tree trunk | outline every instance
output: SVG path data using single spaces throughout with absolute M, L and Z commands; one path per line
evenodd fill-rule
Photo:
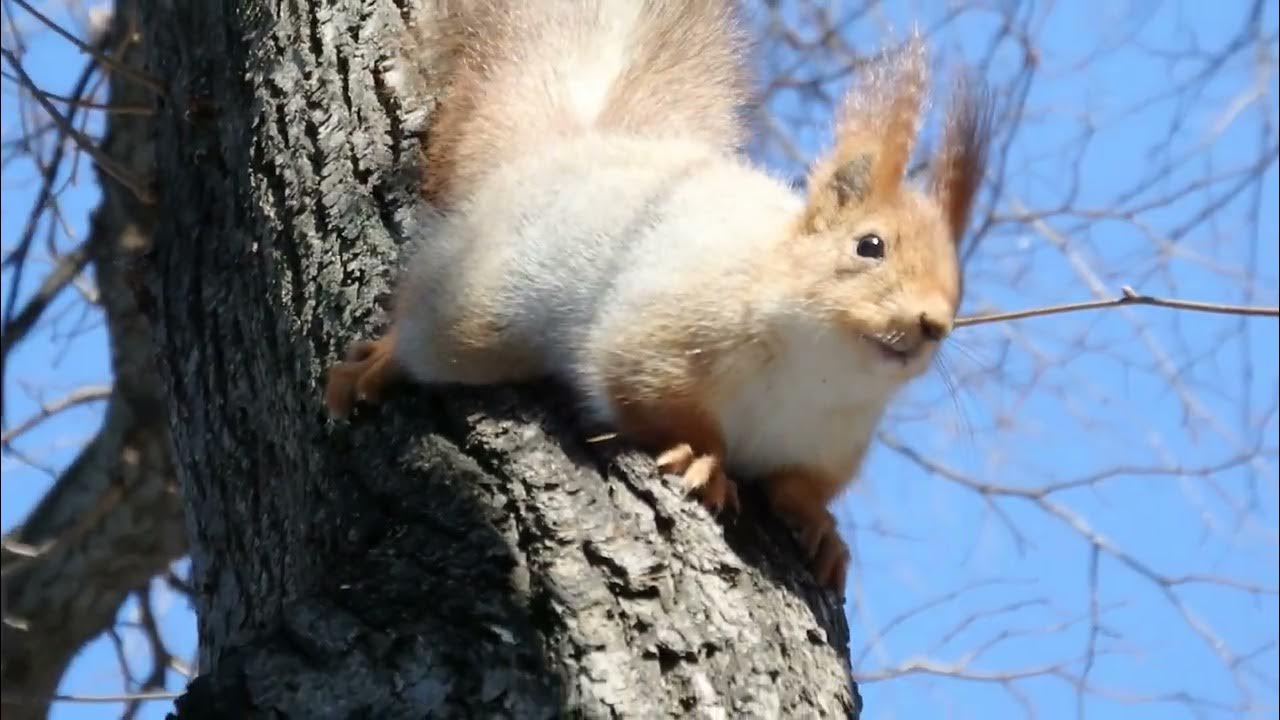
M 520 717 L 580 716 L 855 717 L 860 703 L 848 671 L 847 632 L 840 600 L 816 589 L 795 544 L 749 491 L 740 519 L 723 526 L 658 475 L 651 460 L 613 442 L 588 442 L 563 391 L 550 386 L 475 390 L 403 388 L 386 404 L 340 424 L 327 419 L 321 401 L 322 372 L 350 340 L 378 329 L 394 278 L 400 239 L 412 225 L 421 131 L 434 89 L 419 74 L 391 71 L 407 44 L 403 22 L 423 11 L 407 0 L 310 0 L 179 3 L 151 0 L 144 16 L 152 68 L 168 94 L 157 120 L 157 165 L 162 209 L 153 264 L 157 351 L 170 400 L 171 430 L 187 509 L 199 622 L 201 675 L 177 704 L 180 717 Z
M 5 720 L 44 719 L 60 679 L 81 647 L 112 626 L 123 600 L 184 553 L 185 539 L 165 419 L 163 388 L 157 384 L 150 324 L 135 302 L 135 258 L 148 250 L 156 209 L 99 167 L 102 202 L 94 213 L 83 249 L 94 274 L 108 335 L 114 384 L 100 429 L 17 530 L 5 538 L 2 654 L 3 716 Z M 152 118 L 144 114 L 109 114 L 100 153 L 145 190 L 152 173 Z M 139 68 L 142 54 L 133 2 L 119 1 L 110 26 L 95 45 L 121 65 Z M 110 103 L 126 107 L 146 107 L 154 101 L 151 91 L 129 75 L 112 72 L 108 78 Z

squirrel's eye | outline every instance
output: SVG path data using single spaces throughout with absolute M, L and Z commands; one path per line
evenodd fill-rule
M 858 256 L 867 258 L 876 259 L 883 258 L 885 250 L 885 245 L 882 239 L 878 235 L 872 234 L 867 234 L 858 239 L 856 246 L 856 252 Z

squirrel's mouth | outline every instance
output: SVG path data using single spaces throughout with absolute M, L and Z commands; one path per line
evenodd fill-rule
M 879 354 L 887 360 L 903 365 L 907 364 L 921 353 L 925 344 L 921 338 L 910 336 L 907 332 L 896 331 L 887 333 L 862 334 L 863 339 L 875 348 Z

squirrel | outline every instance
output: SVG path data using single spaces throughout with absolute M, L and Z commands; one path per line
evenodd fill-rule
M 423 200 L 431 215 L 398 286 L 391 327 L 379 338 L 354 343 L 326 375 L 325 402 L 332 416 L 346 418 L 357 402 L 378 403 L 394 382 L 487 385 L 557 377 L 571 387 L 591 418 L 655 457 L 656 464 L 714 512 L 738 509 L 737 479 L 759 482 L 771 508 L 795 530 L 819 583 L 843 591 L 850 556 L 827 506 L 855 477 L 888 402 L 900 388 L 925 371 L 952 327 L 963 288 L 958 249 L 986 163 L 992 107 L 986 87 L 959 74 L 925 184 L 908 185 L 907 165 L 920 129 L 927 89 L 926 50 L 918 33 L 867 61 L 836 115 L 833 146 L 812 164 L 803 195 L 744 157 L 741 111 L 748 93 L 744 33 L 729 0 L 585 0 L 561 3 L 478 0 L 450 5 L 432 41 L 446 44 L 448 86 L 427 130 Z

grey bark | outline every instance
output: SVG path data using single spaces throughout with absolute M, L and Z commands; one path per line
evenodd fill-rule
M 322 372 L 349 341 L 380 328 L 403 237 L 412 225 L 421 128 L 435 88 L 411 82 L 418 74 L 388 71 L 405 51 L 403 23 L 420 10 L 384 0 L 288 0 L 277 3 L 178 3 L 150 0 L 144 16 L 152 73 L 161 77 L 168 96 L 157 118 L 157 170 L 162 198 L 153 270 L 158 349 L 189 525 L 203 674 L 177 703 L 178 717 L 531 717 L 572 716 L 842 717 L 856 715 L 859 701 L 848 670 L 847 633 L 839 600 L 816 589 L 792 539 L 748 492 L 743 517 L 724 527 L 657 474 L 650 460 L 614 442 L 589 442 L 562 390 L 549 386 L 465 390 L 402 387 L 387 404 L 339 424 L 327 419 L 321 401 Z
M 157 382 L 150 324 L 135 303 L 135 260 L 149 249 L 155 210 L 105 173 L 98 172 L 103 199 L 93 215 L 85 247 L 94 274 L 108 334 L 114 383 L 101 427 L 22 524 L 7 537 L 3 561 L 4 618 L 0 672 L 3 688 L 2 716 L 7 720 L 47 717 L 50 697 L 80 647 L 112 626 L 122 601 L 185 552 L 185 534 L 170 453 L 163 389 Z M 151 118 L 143 115 L 110 114 L 100 150 L 145 185 L 152 173 Z M 103 45 L 118 62 L 138 67 L 142 54 L 135 31 L 136 14 L 129 2 L 120 2 Z M 153 101 L 149 90 L 128 77 L 113 73 L 109 80 L 109 101 L 122 106 L 147 106 Z

